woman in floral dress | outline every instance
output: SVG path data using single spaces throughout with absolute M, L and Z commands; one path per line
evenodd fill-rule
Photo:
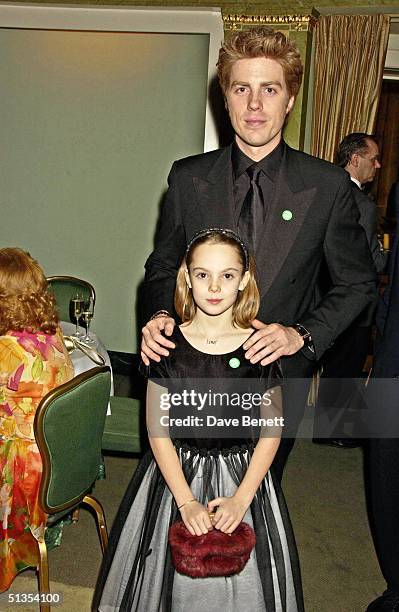
M 39 506 L 38 499 L 42 469 L 41 458 L 34 438 L 33 425 L 36 409 L 41 399 L 51 390 L 73 377 L 73 368 L 59 329 L 54 299 L 47 291 L 47 281 L 39 265 L 29 254 L 18 248 L 2 248 L 0 252 L 0 592 L 8 589 L 18 572 L 28 567 L 35 567 L 38 563 L 38 549 L 36 540 L 44 537 L 46 515 Z

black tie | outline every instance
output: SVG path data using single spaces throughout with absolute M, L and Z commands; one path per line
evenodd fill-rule
M 253 254 L 258 246 L 257 242 L 263 229 L 264 215 L 264 206 L 262 194 L 258 181 L 261 170 L 256 163 L 248 167 L 246 171 L 250 179 L 250 186 L 243 202 L 238 222 L 238 228 L 239 234 L 242 239 L 248 246 Z

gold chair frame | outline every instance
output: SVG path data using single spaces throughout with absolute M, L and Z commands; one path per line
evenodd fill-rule
M 94 510 L 100 539 L 101 548 L 103 556 L 108 545 L 108 535 L 104 512 L 101 503 L 93 496 L 88 493 L 92 489 L 93 483 L 75 499 L 63 504 L 49 507 L 46 500 L 46 493 L 50 483 L 51 475 L 51 460 L 43 432 L 43 421 L 48 407 L 54 400 L 78 386 L 83 382 L 99 374 L 109 371 L 109 366 L 99 366 L 83 373 L 51 391 L 42 399 L 38 406 L 35 417 L 34 426 L 35 437 L 41 455 L 43 467 L 39 496 L 39 502 L 43 510 L 48 514 L 55 514 L 69 509 L 73 510 L 73 522 L 77 521 L 79 506 L 83 503 L 88 505 Z M 48 553 L 44 538 L 37 541 L 39 553 L 39 563 L 37 569 L 40 595 L 50 593 Z M 40 602 L 40 612 L 50 612 L 51 608 L 50 604 Z

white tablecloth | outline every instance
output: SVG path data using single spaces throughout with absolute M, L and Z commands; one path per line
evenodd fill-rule
M 79 350 L 75 349 L 70 355 L 74 368 L 74 372 L 75 376 L 92 368 L 98 366 L 89 357 Z M 93 348 L 105 359 L 105 365 L 109 366 L 111 371 L 111 395 L 114 395 L 113 377 L 113 373 L 109 355 L 101 341 L 94 332 L 90 331 L 90 336 L 92 336 L 95 341 L 95 343 L 89 345 Z M 76 325 L 70 322 L 61 321 L 61 328 L 64 335 L 70 336 L 74 334 L 76 329 Z M 107 414 L 111 414 L 110 407 L 108 406 Z M 80 332 L 84 332 L 84 328 L 79 328 Z

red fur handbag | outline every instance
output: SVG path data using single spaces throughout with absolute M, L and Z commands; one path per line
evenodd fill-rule
M 202 536 L 191 535 L 181 520 L 173 524 L 169 530 L 169 541 L 174 567 L 180 573 L 195 578 L 229 576 L 239 573 L 245 566 L 255 545 L 256 539 L 255 533 L 251 526 L 242 521 L 231 535 L 227 534 L 215 529 Z

